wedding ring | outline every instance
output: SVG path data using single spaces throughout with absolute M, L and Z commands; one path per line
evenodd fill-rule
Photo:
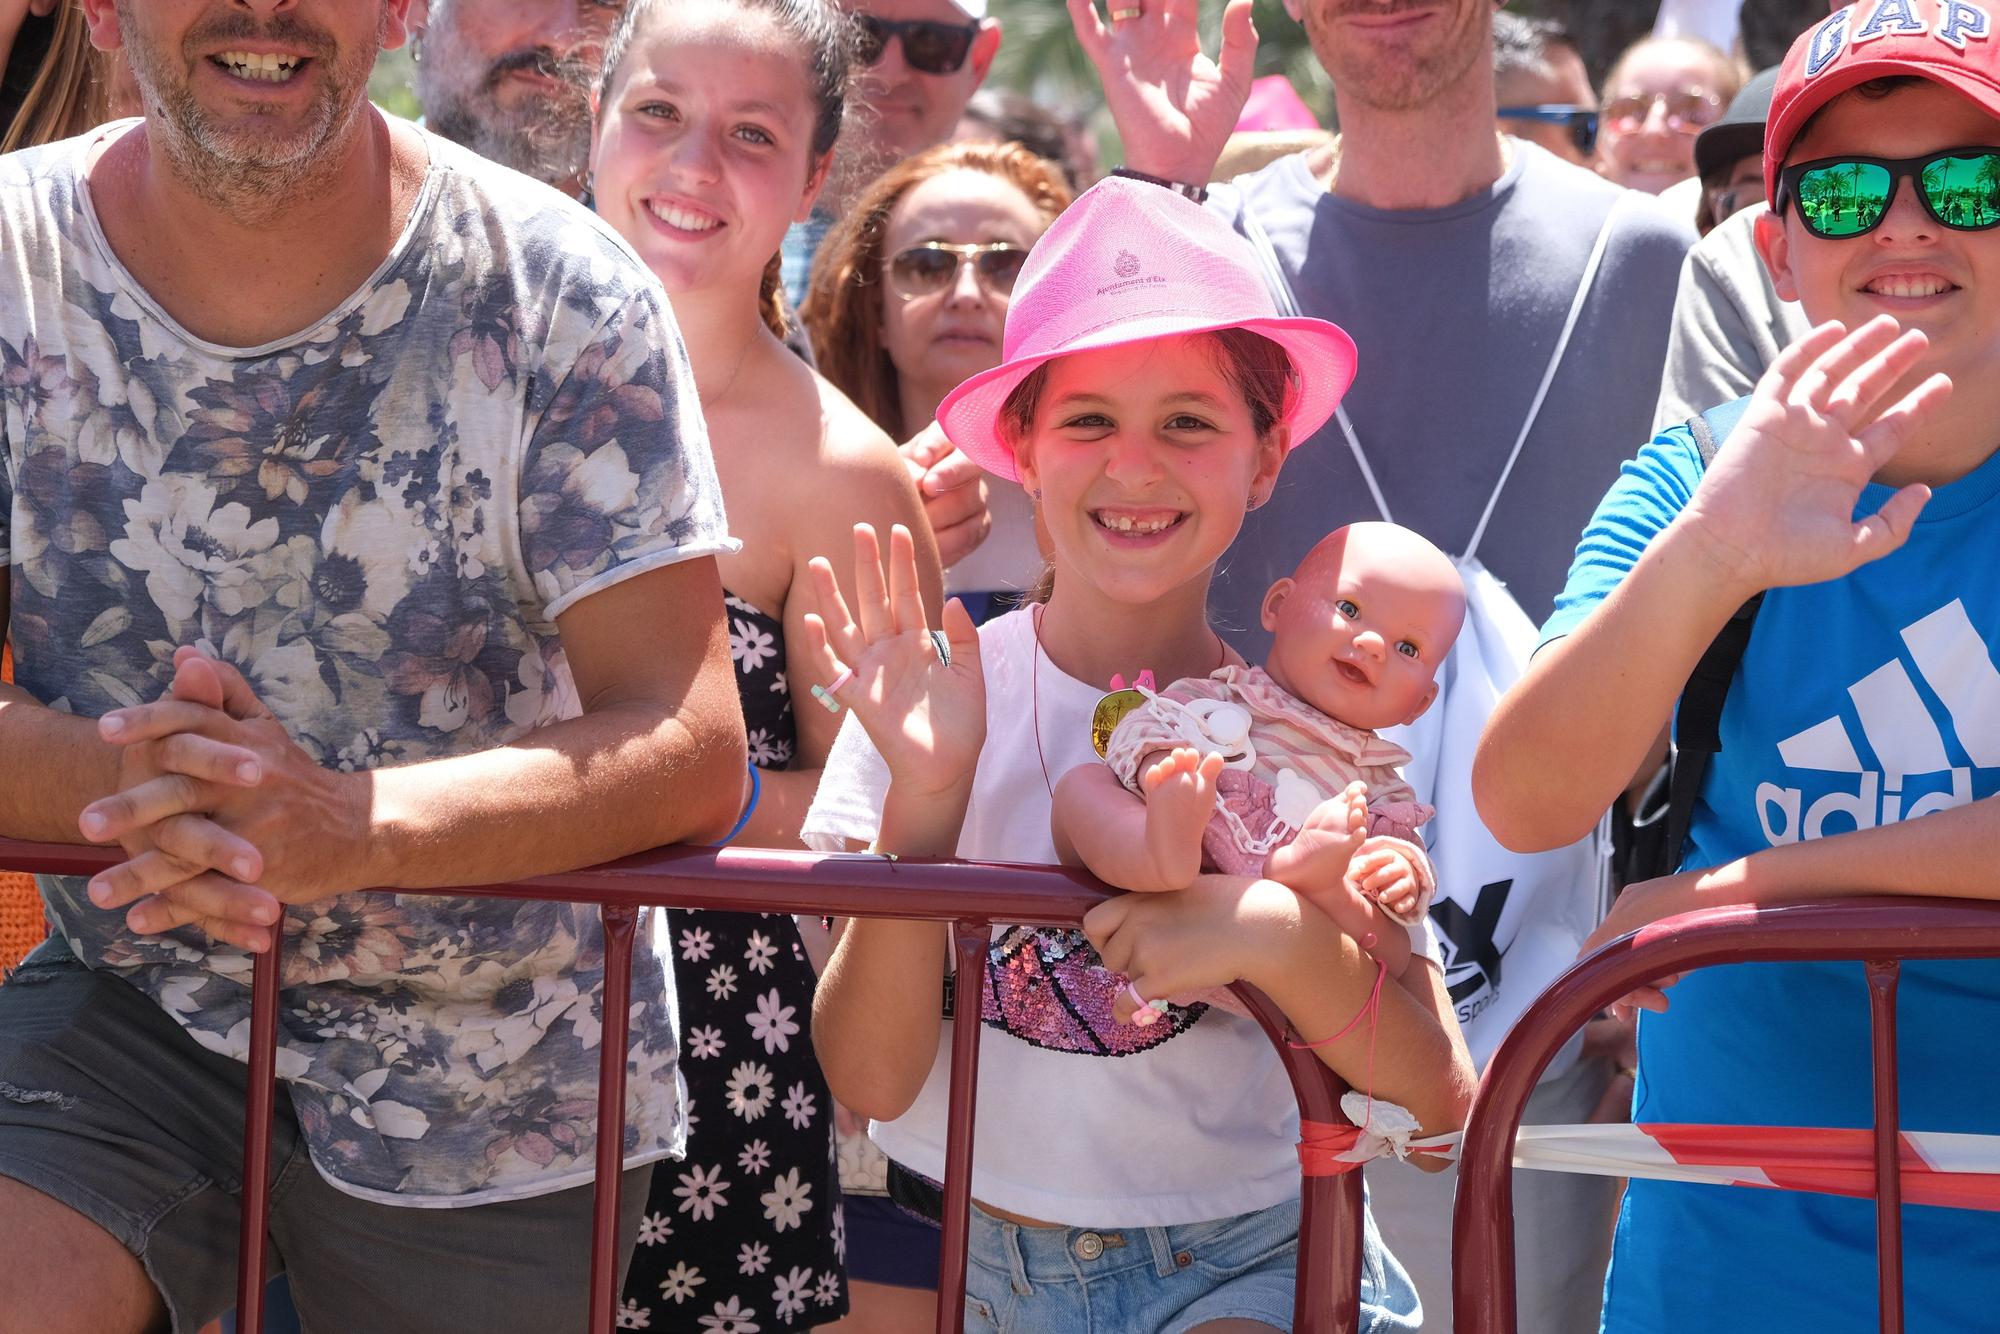
M 1138 7 L 1125 7 L 1123 8 L 1114 8 L 1109 11 L 1109 17 L 1114 23 L 1136 19 L 1142 16 L 1143 10 Z

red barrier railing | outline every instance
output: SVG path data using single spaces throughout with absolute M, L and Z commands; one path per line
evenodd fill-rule
M 668 848 L 598 867 L 510 884 L 431 890 L 427 894 L 596 903 L 605 925 L 605 981 L 589 1329 L 600 1334 L 613 1331 L 618 1307 L 617 1237 L 630 981 L 637 910 L 646 906 L 939 921 L 951 925 L 961 1002 L 954 1016 L 938 1321 L 939 1334 L 960 1334 L 962 1325 L 981 997 L 991 930 L 997 924 L 1074 927 L 1108 892 L 1083 872 L 1017 864 L 908 860 L 742 849 Z M 1362 1180 L 1359 1171 L 1303 1178 L 1295 1316 L 1296 1334 L 1356 1334 L 1362 1239 Z M 237 1325 L 242 1334 L 261 1334 L 264 1240 L 268 1224 L 269 1142 L 274 1090 L 279 953 L 274 951 L 255 960 L 239 1258 Z M 1235 988 L 1279 1051 L 1305 1119 L 1340 1124 L 1342 1084 L 1314 1055 L 1287 1045 L 1285 1019 L 1262 993 L 1240 984 Z M 122 854 L 98 848 L 0 841 L 0 869 L 87 876 L 122 859 Z
M 1728 963 L 1854 961 L 1865 964 L 1872 1025 L 1875 1175 L 1880 1323 L 1883 1334 L 1901 1334 L 1904 1327 L 1895 1001 L 1900 961 L 2000 957 L 2000 903 L 1900 897 L 1801 903 L 1766 909 L 1717 908 L 1669 918 L 1612 942 L 1580 961 L 1553 982 L 1515 1024 L 1486 1068 L 1464 1134 L 1453 1229 L 1453 1284 L 1457 1334 L 1515 1334 L 1516 1316 L 1511 1161 L 1525 1103 L 1550 1060 L 1590 1018 L 1637 987 L 1694 969 Z

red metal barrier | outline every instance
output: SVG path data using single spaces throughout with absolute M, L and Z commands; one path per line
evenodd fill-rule
M 1728 963 L 1848 960 L 1865 963 L 1872 1025 L 1880 1329 L 1888 1334 L 1903 1330 L 1901 1202 L 1894 1001 L 1900 961 L 2000 957 L 2000 903 L 1897 897 L 1802 903 L 1760 910 L 1738 907 L 1711 909 L 1666 919 L 1612 942 L 1569 968 L 1530 1006 L 1498 1048 L 1483 1077 L 1465 1130 L 1453 1230 L 1453 1283 L 1457 1334 L 1515 1334 L 1516 1320 L 1511 1158 L 1526 1101 L 1551 1059 L 1590 1018 L 1639 986 L 1694 969 Z
M 605 920 L 605 994 L 589 1329 L 598 1334 L 613 1331 L 618 1303 L 615 1242 L 623 1130 L 626 1029 L 636 915 L 641 906 L 928 920 L 951 924 L 961 997 L 981 996 L 991 928 L 997 924 L 1074 927 L 1108 892 L 1083 872 L 1017 864 L 907 860 L 741 849 L 668 848 L 597 867 L 508 885 L 477 885 L 425 893 L 596 903 Z M 1362 1181 L 1360 1172 L 1303 1178 L 1295 1320 L 1296 1334 L 1353 1334 L 1357 1330 L 1362 1234 Z M 238 1327 L 242 1334 L 260 1334 L 279 963 L 277 952 L 256 959 L 245 1137 L 245 1187 L 239 1248 Z M 960 1334 L 962 1323 L 980 1006 L 967 1002 L 955 1013 L 938 1321 L 939 1334 Z M 1306 1120 L 1344 1124 L 1338 1103 L 1345 1086 L 1311 1053 L 1288 1047 L 1283 1016 L 1260 992 L 1240 984 L 1235 988 L 1275 1044 Z M 97 848 L 0 841 L 0 868 L 85 876 L 122 860 L 122 854 Z

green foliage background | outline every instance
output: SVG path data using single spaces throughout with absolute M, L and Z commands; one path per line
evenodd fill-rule
M 379 106 L 398 115 L 414 120 L 420 115 L 420 109 L 414 90 L 414 71 L 409 46 L 394 51 L 380 53 L 370 81 L 370 96 Z

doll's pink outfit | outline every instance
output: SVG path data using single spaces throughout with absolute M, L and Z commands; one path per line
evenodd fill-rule
M 1184 678 L 1155 693 L 1119 723 L 1107 747 L 1106 760 L 1123 786 L 1141 795 L 1140 771 L 1149 758 L 1182 745 L 1225 755 L 1228 764 L 1218 780 L 1217 810 L 1203 833 L 1204 866 L 1217 872 L 1261 876 L 1269 852 L 1291 841 L 1312 809 L 1358 780 L 1368 785 L 1369 837 L 1399 840 L 1420 880 L 1418 903 L 1408 912 L 1390 915 L 1412 928 L 1424 920 L 1435 890 L 1434 873 L 1416 830 L 1434 814 L 1400 775 L 1410 753 L 1374 733 L 1339 722 L 1291 694 L 1259 667 L 1225 666 L 1205 678 Z

